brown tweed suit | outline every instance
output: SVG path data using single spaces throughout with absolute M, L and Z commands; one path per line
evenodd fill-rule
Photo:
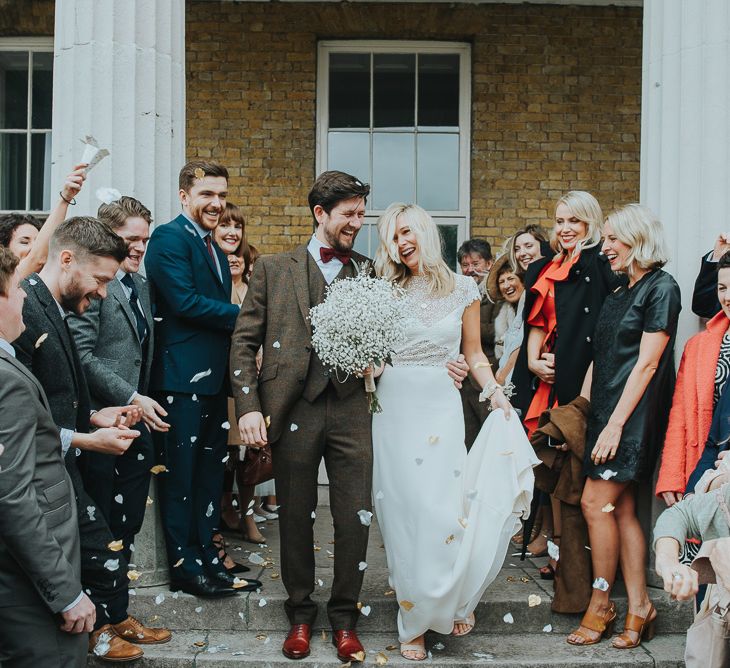
M 372 449 L 371 424 L 362 380 L 351 378 L 340 384 L 323 366 L 311 345 L 310 307 L 324 300 L 326 281 L 304 244 L 291 252 L 258 259 L 233 335 L 231 351 L 231 378 L 237 418 L 255 410 L 270 418 L 268 437 L 272 448 L 279 514 L 282 578 L 289 596 L 285 605 L 290 623 L 313 623 L 318 611 L 310 597 L 315 584 L 312 515 L 317 503 L 317 473 L 323 457 L 330 482 L 330 499 L 335 531 L 334 579 L 327 611 L 333 629 L 354 629 L 359 613 L 357 607 L 363 574 L 357 566 L 365 560 L 368 535 L 357 514 L 360 509 L 371 510 Z M 264 346 L 261 373 L 257 373 L 255 359 L 259 347 Z M 344 265 L 339 277 L 355 275 L 354 265 Z M 367 259 L 355 253 L 352 258 L 361 264 Z

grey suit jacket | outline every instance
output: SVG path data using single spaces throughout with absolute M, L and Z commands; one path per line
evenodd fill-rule
M 126 405 L 135 391 L 147 394 L 154 342 L 154 330 L 149 285 L 145 279 L 137 274 L 132 274 L 148 326 L 149 334 L 144 344 L 139 341 L 134 313 L 120 282 L 116 278 L 108 284 L 106 299 L 94 300 L 82 316 L 70 315 L 67 321 L 74 337 L 92 398 L 92 409 L 113 405 Z
M 59 432 L 52 417 L 46 396 L 40 384 L 23 365 L 0 349 L 0 442 L 5 446 L 0 458 L 0 607 L 42 604 L 55 614 L 74 601 L 81 591 L 79 532 L 72 484 L 63 462 Z

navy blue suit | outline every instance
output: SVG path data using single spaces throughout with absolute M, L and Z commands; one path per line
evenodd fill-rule
M 227 435 L 227 398 L 229 385 L 227 374 L 230 338 L 240 308 L 231 303 L 231 277 L 226 257 L 216 244 L 212 245 L 222 272 L 220 276 L 203 240 L 191 222 L 181 214 L 168 224 L 155 228 L 144 260 L 155 303 L 155 347 L 150 384 L 151 393 L 168 411 L 169 433 L 154 433 L 160 460 L 168 469 L 158 477 L 162 517 L 171 576 L 175 580 L 185 580 L 201 574 L 211 574 L 224 570 L 210 539 L 218 523 Z

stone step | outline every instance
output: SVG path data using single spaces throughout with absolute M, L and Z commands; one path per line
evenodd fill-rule
M 615 650 L 605 641 L 590 647 L 574 647 L 567 644 L 563 635 L 554 632 L 545 634 L 473 635 L 458 639 L 434 634 L 426 635 L 430 658 L 424 665 L 448 668 L 469 668 L 482 665 L 500 668 L 575 668 L 590 667 L 613 668 L 679 668 L 683 666 L 684 634 L 661 635 L 633 650 Z M 180 668 L 210 666 L 214 668 L 292 668 L 293 664 L 311 668 L 343 666 L 337 658 L 328 633 L 317 632 L 313 639 L 311 655 L 295 664 L 282 655 L 280 648 L 286 633 L 280 631 L 271 633 L 190 630 L 176 633 L 171 643 L 144 648 L 145 656 L 134 664 L 136 668 Z M 397 640 L 395 634 L 362 633 L 361 638 L 367 652 L 366 661 L 361 666 L 414 666 L 413 662 L 402 658 L 396 648 Z M 108 664 L 95 657 L 89 660 L 88 667 L 106 668 Z

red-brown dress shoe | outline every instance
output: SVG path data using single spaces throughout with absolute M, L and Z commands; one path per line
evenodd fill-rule
M 293 624 L 282 646 L 282 652 L 287 658 L 296 660 L 306 658 L 310 653 L 311 628 L 309 624 Z
M 365 659 L 365 651 L 354 630 L 338 630 L 333 632 L 332 642 L 337 649 L 337 655 L 339 660 L 345 662 L 363 662 Z
M 168 629 L 155 627 L 146 627 L 133 616 L 128 616 L 126 620 L 118 624 L 111 625 L 117 635 L 129 642 L 137 644 L 160 644 L 170 641 L 172 634 Z

